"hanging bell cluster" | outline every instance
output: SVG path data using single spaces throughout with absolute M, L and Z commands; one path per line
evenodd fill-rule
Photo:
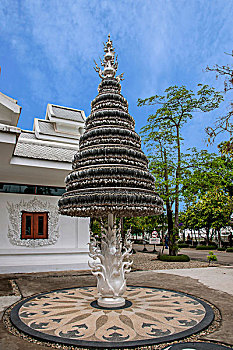
M 144 216 L 161 214 L 163 210 L 163 201 L 155 192 L 154 179 L 148 170 L 148 162 L 147 158 L 141 149 L 141 141 L 134 129 L 135 125 L 134 119 L 128 112 L 128 102 L 121 94 L 121 82 L 123 74 L 116 77 L 117 63 L 110 35 L 104 47 L 105 55 L 101 65 L 105 68 L 101 70 L 96 64 L 95 68 L 102 80 L 98 88 L 98 95 L 91 103 L 91 113 L 86 122 L 85 133 L 80 137 L 79 150 L 73 161 L 73 171 L 65 178 L 66 190 L 59 202 L 60 213 L 64 215 L 87 217 L 107 216 L 110 212 L 118 216 Z

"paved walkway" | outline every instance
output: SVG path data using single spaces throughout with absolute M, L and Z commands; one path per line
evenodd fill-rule
M 189 256 L 192 260 L 196 260 L 200 261 L 207 262 L 207 255 L 209 254 L 209 250 L 197 250 L 193 248 L 181 248 L 179 254 L 185 254 Z M 218 260 L 218 264 L 220 264 L 226 266 L 233 266 L 233 253 L 228 253 L 225 251 L 221 251 L 213 250 L 214 254 L 216 255 Z M 135 244 L 133 248 L 137 251 L 142 251 L 144 247 L 143 245 Z M 150 252 L 152 252 L 155 246 L 151 245 L 146 245 L 146 249 Z M 162 246 L 157 246 L 156 249 L 158 251 L 162 249 Z M 168 254 L 168 249 L 164 249 L 164 253 Z
M 221 311 L 222 320 L 219 329 L 208 335 L 203 335 L 201 340 L 220 342 L 233 346 L 233 334 L 232 330 L 233 318 L 233 269 L 228 267 L 212 268 L 193 269 L 152 271 L 139 271 L 133 272 L 128 275 L 128 285 L 143 286 L 161 288 L 175 290 L 193 295 L 208 301 L 216 306 Z M 57 272 L 34 274 L 0 275 L 0 302 L 1 310 L 5 309 L 14 302 L 22 297 L 27 297 L 39 293 L 63 288 L 89 286 L 93 286 L 97 283 L 95 279 L 88 271 L 79 272 L 72 271 L 68 272 Z M 44 346 L 30 343 L 14 336 L 7 331 L 1 320 L 0 325 L 0 350 L 5 350 L 9 348 L 13 350 L 37 350 L 48 349 Z
M 195 259 L 201 261 L 207 261 L 207 255 L 209 254 L 209 250 L 197 250 L 193 248 L 186 249 L 182 248 L 180 252 L 183 254 L 187 254 L 191 259 Z M 217 262 L 222 265 L 227 266 L 233 266 L 233 253 L 230 253 L 225 251 L 221 251 L 213 250 L 213 252 L 217 257 L 218 261 Z
M 162 270 L 158 270 L 154 272 L 159 273 L 163 273 L 175 275 L 185 277 L 189 277 L 196 280 L 201 283 L 208 287 L 233 295 L 233 267 L 209 267 L 205 268 L 198 268 L 182 269 Z

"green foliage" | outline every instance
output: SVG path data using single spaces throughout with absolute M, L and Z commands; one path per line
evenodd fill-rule
M 183 126 L 187 121 L 187 119 L 193 119 L 193 111 L 200 110 L 204 112 L 208 112 L 218 108 L 219 104 L 223 99 L 222 95 L 213 88 L 206 85 L 198 84 L 199 89 L 196 95 L 192 90 L 188 90 L 185 86 L 177 87 L 179 86 L 171 86 L 166 89 L 164 96 L 156 95 L 150 97 L 145 99 L 138 99 L 138 106 L 149 105 L 161 105 L 161 107 L 157 109 L 155 115 L 151 115 L 148 120 L 156 119 L 160 124 L 161 122 L 161 127 L 173 127 L 177 125 Z
M 222 100 L 222 95 L 206 85 L 198 84 L 199 89 L 196 94 L 184 86 L 172 86 L 166 89 L 164 96 L 155 95 L 145 99 L 138 99 L 138 106 L 151 105 L 156 106 L 155 114 L 149 116 L 147 120 L 147 125 L 141 129 L 141 134 L 150 156 L 150 168 L 155 178 L 156 189 L 161 197 L 164 199 L 167 211 L 167 217 L 169 240 L 169 250 L 171 255 L 176 254 L 177 248 L 176 239 L 178 232 L 178 225 L 179 205 L 181 193 L 181 186 L 187 164 L 185 161 L 185 155 L 182 154 L 181 149 L 183 139 L 182 136 L 182 128 L 192 118 L 195 111 L 209 112 L 217 108 Z M 173 205 L 175 206 L 174 211 L 174 224 L 173 221 Z
M 166 229 L 166 219 L 163 214 L 159 216 L 135 217 L 125 218 L 124 219 L 124 223 L 123 228 L 124 226 L 124 232 L 127 232 L 128 229 L 131 228 L 131 234 L 135 235 L 138 234 L 144 233 L 146 232 L 150 234 L 155 230 L 158 232 L 163 228 Z
M 230 157 L 232 160 L 233 158 L 233 140 L 232 135 L 228 141 L 224 141 L 219 144 L 218 147 L 220 151 L 220 152 L 223 156 L 225 155 L 226 157 L 226 155 Z M 233 115 L 233 111 L 231 111 L 231 116 Z M 231 127 L 233 127 L 233 125 L 231 122 Z
M 218 260 L 216 256 L 217 255 L 214 255 L 212 251 L 210 251 L 208 256 L 207 257 L 208 262 L 209 260 L 209 265 L 211 261 L 217 261 Z
M 190 261 L 190 260 L 189 256 L 183 254 L 174 256 L 169 255 L 165 254 L 160 254 L 158 257 L 159 260 L 169 262 L 186 262 Z
M 197 229 L 204 228 L 206 232 L 207 242 L 209 242 L 209 237 L 210 229 L 214 229 L 219 230 L 229 224 L 229 219 L 232 212 L 233 203 L 231 197 L 222 190 L 216 187 L 202 196 L 201 196 L 199 200 L 188 208 L 185 215 L 186 226 Z
M 233 252 L 233 248 L 231 247 L 230 247 L 226 249 L 226 252 L 231 252 L 232 253 Z
M 211 249 L 215 250 L 217 248 L 214 246 L 210 246 L 202 245 L 198 245 L 196 248 L 196 250 L 207 250 Z
M 216 188 L 220 189 L 225 192 L 232 196 L 233 194 L 233 164 L 232 160 L 228 157 L 224 156 L 220 156 L 214 153 L 209 153 L 205 150 L 198 152 L 195 148 L 191 148 L 191 153 L 186 155 L 186 161 L 187 165 L 182 184 L 182 194 L 184 201 L 188 204 L 196 201 L 208 191 L 212 191 Z
M 228 132 L 230 137 L 229 141 L 225 141 L 220 144 L 220 149 L 223 154 L 228 154 L 232 159 L 233 155 L 233 140 L 232 136 L 233 126 L 232 120 L 233 114 L 233 107 L 232 103 L 231 103 L 227 113 L 223 116 L 219 116 L 215 122 L 215 124 L 206 128 L 206 130 L 208 137 L 208 142 L 214 141 L 217 135 L 223 132 Z M 212 68 L 207 66 L 206 71 L 214 71 L 216 74 L 216 79 L 218 76 L 222 76 L 225 78 L 224 83 L 224 89 L 225 93 L 233 89 L 233 66 L 225 65 L 221 66 L 217 64 Z M 229 55 L 233 57 L 233 51 Z
M 91 221 L 90 225 L 91 233 L 92 231 L 94 235 L 101 236 L 101 226 L 99 220 L 95 218 L 92 218 Z
M 223 247 L 220 247 L 216 249 L 219 251 L 225 251 L 227 249 Z

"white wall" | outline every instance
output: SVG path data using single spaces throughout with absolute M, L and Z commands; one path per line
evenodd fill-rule
M 89 218 L 75 218 L 59 215 L 59 237 L 56 244 L 33 248 L 22 246 L 13 245 L 10 241 L 8 237 L 9 214 L 7 208 L 7 202 L 17 204 L 22 200 L 26 202 L 36 198 L 42 201 L 48 202 L 56 206 L 59 199 L 57 196 L 37 196 L 24 194 L 6 193 L 0 193 L 0 273 L 15 272 L 24 272 L 43 271 L 56 270 L 79 269 L 88 269 L 88 263 L 89 222 Z

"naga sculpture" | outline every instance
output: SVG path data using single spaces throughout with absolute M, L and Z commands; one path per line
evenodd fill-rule
M 93 258 L 94 262 L 88 262 L 93 274 L 97 276 L 97 289 L 100 295 L 97 303 L 101 306 L 115 307 L 125 305 L 125 300 L 122 296 L 126 289 L 126 284 L 125 273 L 130 272 L 132 263 L 129 258 L 132 253 L 132 244 L 130 240 L 130 229 L 125 238 L 125 242 L 123 251 L 122 253 L 121 230 L 121 226 L 114 225 L 113 217 L 110 213 L 107 230 L 102 223 L 101 228 L 101 240 L 100 245 L 92 233 L 91 235 L 90 252 L 90 257 Z

